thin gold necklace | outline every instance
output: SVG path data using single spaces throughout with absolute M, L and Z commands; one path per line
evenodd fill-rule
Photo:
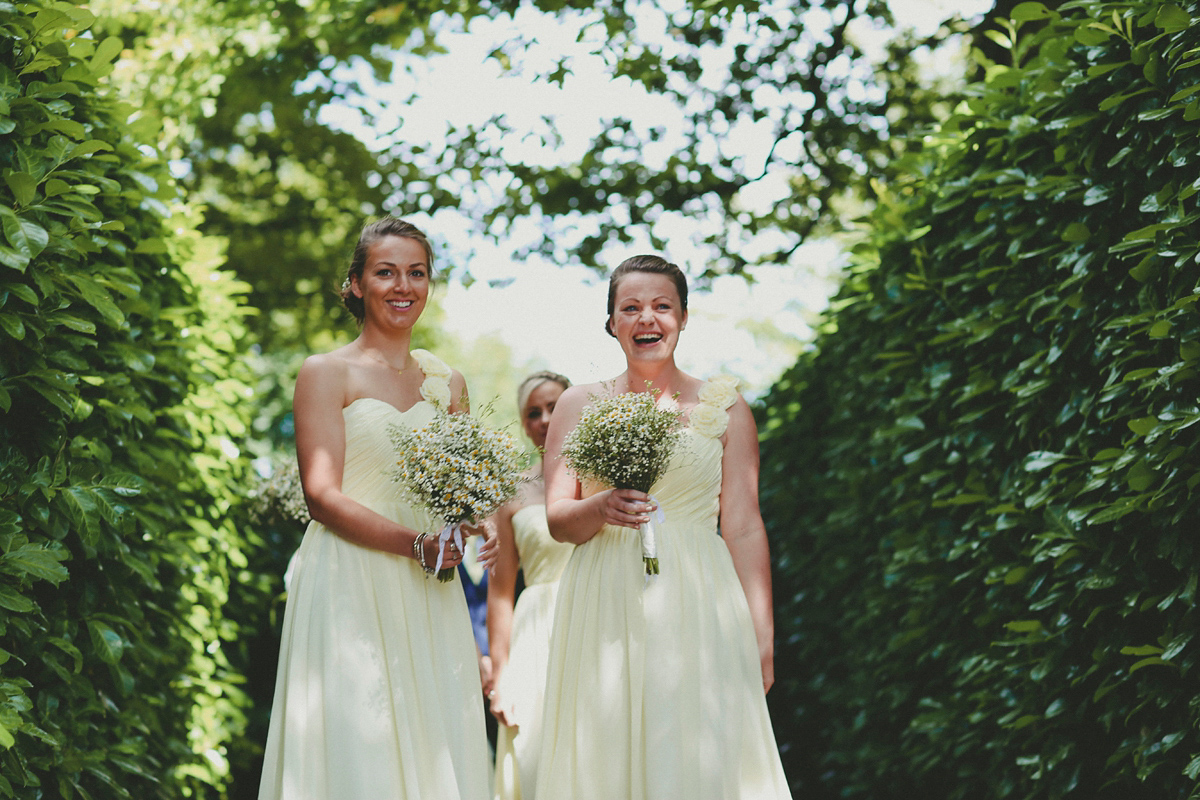
M 406 353 L 405 362 L 403 366 L 398 368 L 380 356 L 368 350 L 360 344 L 359 347 L 360 351 L 372 359 L 385 366 L 401 374 L 410 366 L 412 359 L 410 353 Z

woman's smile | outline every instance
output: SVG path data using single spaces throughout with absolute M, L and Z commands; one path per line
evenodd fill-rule
M 643 333 L 635 334 L 634 339 L 635 344 L 641 346 L 652 346 L 662 340 L 663 338 L 662 334 L 658 333 L 647 332 Z

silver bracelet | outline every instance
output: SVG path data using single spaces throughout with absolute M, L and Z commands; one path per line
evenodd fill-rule
M 414 553 L 414 557 L 419 563 L 427 577 L 433 574 L 436 571 L 432 565 L 427 564 L 423 547 L 423 543 L 429 534 L 422 532 L 416 538 L 413 545 Z

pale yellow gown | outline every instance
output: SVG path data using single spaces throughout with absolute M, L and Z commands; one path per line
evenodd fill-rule
M 354 545 L 315 522 L 309 525 L 294 562 L 285 615 L 280 658 L 259 798 L 266 800 L 482 800 L 489 796 L 489 758 L 477 657 L 462 586 L 426 578 L 416 560 Z M 449 368 L 429 353 L 412 351 L 426 376 L 422 400 L 405 412 L 377 399 L 358 399 L 344 409 L 346 448 L 342 490 L 350 497 L 386 517 L 417 530 L 436 532 L 441 526 L 424 512 L 402 501 L 390 476 L 395 462 L 388 426 L 423 427 L 448 397 Z
M 548 674 L 537 793 L 544 800 L 779 800 L 790 798 L 765 701 L 757 645 L 748 604 L 727 548 L 717 531 L 723 448 L 719 439 L 728 421 L 727 408 L 737 398 L 731 379 L 707 383 L 666 473 L 651 490 L 666 516 L 656 535 L 661 574 L 646 578 L 636 530 L 607 526 L 575 550 L 561 580 Z
M 553 623 L 559 579 L 574 549 L 573 545 L 558 542 L 552 539 L 547 526 L 544 504 L 524 506 L 513 514 L 512 525 L 525 585 L 514 610 L 509 659 L 496 688 L 501 699 L 512 707 L 516 729 L 502 725 L 498 729 L 494 798 L 498 800 L 531 800 L 535 797 L 537 766 L 541 743 L 541 722 L 550 636 Z

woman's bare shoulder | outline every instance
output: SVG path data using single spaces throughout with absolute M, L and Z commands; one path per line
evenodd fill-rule
M 296 391 L 301 394 L 313 392 L 325 394 L 333 390 L 344 394 L 350 382 L 353 369 L 355 365 L 344 347 L 329 352 L 311 355 L 306 357 L 297 376 Z
M 565 390 L 556 403 L 556 409 L 565 405 L 577 408 L 587 405 L 593 397 L 608 393 L 605 382 L 574 385 Z

